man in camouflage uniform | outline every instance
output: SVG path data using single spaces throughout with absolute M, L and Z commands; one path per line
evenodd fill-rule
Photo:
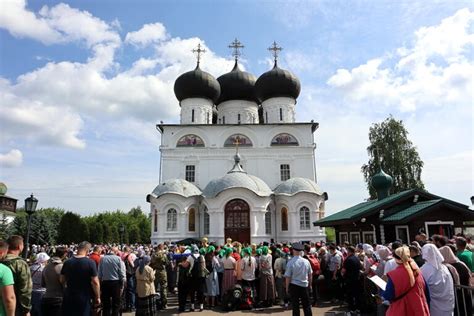
M 169 265 L 169 261 L 163 244 L 159 244 L 155 250 L 155 254 L 152 256 L 150 265 L 155 271 L 155 287 L 160 290 L 161 297 L 163 306 L 166 307 L 167 303 L 167 266 Z
M 7 255 L 1 262 L 12 270 L 14 281 L 14 290 L 16 298 L 16 311 L 15 315 L 20 316 L 29 315 L 31 308 L 32 282 L 30 269 L 29 269 L 28 265 L 20 256 L 24 248 L 23 239 L 21 236 L 12 235 L 7 241 L 9 247 Z

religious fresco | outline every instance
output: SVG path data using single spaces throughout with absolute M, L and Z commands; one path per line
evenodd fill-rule
M 251 141 L 247 136 L 240 134 L 234 134 L 227 138 L 227 139 L 224 144 L 224 147 L 234 147 L 238 142 L 239 147 L 252 147 L 253 145 Z
M 277 135 L 272 139 L 271 144 L 273 146 L 277 146 L 279 145 L 284 146 L 295 146 L 299 145 L 299 144 L 295 137 L 290 134 L 286 133 L 281 133 Z
M 204 147 L 204 143 L 202 139 L 198 136 L 193 134 L 189 134 L 184 136 L 179 139 L 176 146 L 179 147 Z

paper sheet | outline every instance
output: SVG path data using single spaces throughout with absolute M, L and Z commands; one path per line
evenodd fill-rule
M 385 291 L 387 283 L 384 280 L 377 276 L 369 277 L 369 279 L 381 289 L 384 291 Z

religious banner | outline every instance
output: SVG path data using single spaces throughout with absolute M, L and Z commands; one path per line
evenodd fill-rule
M 234 134 L 227 138 L 227 139 L 224 144 L 224 147 L 233 147 L 237 145 L 237 143 L 239 147 L 252 147 L 253 145 L 251 141 L 247 136 L 240 134 Z
M 189 134 L 180 138 L 177 143 L 177 147 L 204 147 L 204 143 L 202 139 L 199 136 L 191 134 Z
M 273 138 L 271 142 L 271 146 L 295 146 L 299 145 L 298 142 L 295 137 L 290 134 L 286 133 L 280 133 Z

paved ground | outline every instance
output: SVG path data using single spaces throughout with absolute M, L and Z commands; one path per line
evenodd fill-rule
M 292 315 L 292 310 L 286 310 L 279 306 L 274 306 L 274 307 L 265 309 L 260 311 L 254 310 L 245 310 L 241 311 L 225 312 L 218 308 L 211 310 L 205 310 L 201 312 L 197 311 L 193 312 L 186 312 L 179 315 L 189 316 L 194 315 L 198 316 L 217 315 L 223 314 L 232 315 L 240 315 L 244 316 L 250 314 L 256 314 L 265 315 L 269 314 L 274 315 Z M 318 307 L 312 307 L 313 316 L 330 316 L 343 315 L 347 310 L 344 306 L 340 306 L 332 304 L 328 302 L 324 302 Z M 159 315 L 178 315 L 177 300 L 176 295 L 171 295 L 169 298 L 169 307 L 165 310 L 159 312 Z M 132 313 L 127 313 L 123 316 L 132 316 Z M 300 314 L 303 315 L 302 309 Z

